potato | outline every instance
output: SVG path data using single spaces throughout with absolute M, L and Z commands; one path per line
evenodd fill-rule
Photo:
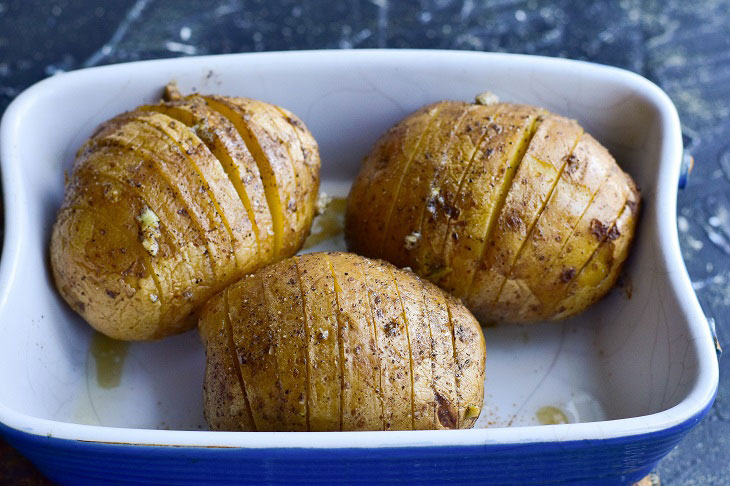
M 469 311 L 457 300 L 412 273 L 400 270 L 389 264 L 346 253 L 314 253 L 289 258 L 247 275 L 211 299 L 201 313 L 199 327 L 206 350 L 206 367 L 204 391 L 205 416 L 212 430 L 305 431 L 446 429 L 471 428 L 479 416 L 483 402 L 485 347 L 481 328 Z
M 251 99 L 195 95 L 184 97 L 170 89 L 168 101 L 139 107 L 103 123 L 80 150 L 67 182 L 64 200 L 53 228 L 50 249 L 53 277 L 62 297 L 97 330 L 115 339 L 134 340 L 157 339 L 195 327 L 200 308 L 209 298 L 246 273 L 295 254 L 306 239 L 315 211 L 320 165 L 317 143 L 301 121 L 283 108 Z
M 614 283 L 631 245 L 640 203 L 639 192 L 630 177 L 620 169 L 608 151 L 574 121 L 535 107 L 506 103 L 472 103 L 444 101 L 420 109 L 395 125 L 379 140 L 366 159 L 349 193 L 344 232 L 349 249 L 365 256 L 387 260 L 399 266 L 406 266 L 461 299 L 482 323 L 505 322 L 528 322 L 563 318 L 580 312 L 604 295 Z

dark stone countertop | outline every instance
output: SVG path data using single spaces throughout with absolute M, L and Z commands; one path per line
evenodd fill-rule
M 730 347 L 730 138 L 730 2 L 721 0 L 622 0 L 618 1 L 460 0 L 301 2 L 286 0 L 153 1 L 16 0 L 0 2 L 0 112 L 24 88 L 53 73 L 89 66 L 144 59 L 218 53 L 297 49 L 391 47 L 463 49 L 525 53 L 574 58 L 622 67 L 639 73 L 658 83 L 676 103 L 682 121 L 686 147 L 697 163 L 687 188 L 679 192 L 678 221 L 682 251 L 695 288 L 707 315 L 716 318 L 720 343 Z M 664 485 L 693 485 L 730 484 L 730 462 L 727 458 L 730 436 L 730 357 L 721 358 L 721 382 L 716 404 L 706 419 L 661 463 L 658 470 Z M 8 447 L 0 443 L 0 481 L 35 483 L 40 477 L 16 458 Z

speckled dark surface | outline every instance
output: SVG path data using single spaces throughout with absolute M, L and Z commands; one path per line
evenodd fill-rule
M 716 319 L 720 343 L 730 347 L 730 100 L 730 2 L 719 0 L 653 0 L 590 1 L 494 0 L 346 1 L 330 2 L 277 0 L 200 2 L 195 0 L 71 1 L 18 0 L 0 3 L 0 112 L 27 86 L 57 72 L 89 66 L 144 59 L 218 53 L 293 49 L 395 47 L 463 49 L 525 53 L 575 58 L 627 68 L 648 77 L 665 89 L 678 107 L 688 150 L 695 156 L 696 166 L 687 188 L 679 193 L 678 218 L 681 245 L 689 272 L 705 312 Z M 659 473 L 664 485 L 730 485 L 730 374 L 730 357 L 721 358 L 721 382 L 716 404 L 707 418 L 660 464 Z M 39 476 L 0 443 L 0 483 L 38 484 Z

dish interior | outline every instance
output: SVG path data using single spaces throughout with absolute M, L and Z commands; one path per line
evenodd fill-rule
M 100 122 L 137 105 L 158 100 L 163 84 L 176 79 L 182 91 L 242 95 L 280 104 L 301 116 L 319 141 L 322 159 L 322 189 L 331 195 L 344 197 L 363 157 L 382 132 L 399 119 L 424 104 L 445 98 L 467 100 L 488 89 L 504 100 L 535 104 L 574 118 L 606 146 L 643 189 L 644 207 L 633 251 L 620 286 L 587 312 L 566 322 L 487 328 L 486 403 L 476 427 L 524 426 L 541 423 L 538 412 L 545 405 L 559 409 L 570 422 L 588 422 L 641 416 L 670 408 L 686 397 L 698 374 L 697 348 L 690 343 L 694 337 L 666 275 L 683 269 L 668 264 L 659 248 L 663 228 L 657 213 L 659 176 L 666 150 L 661 143 L 666 131 L 659 106 L 633 89 L 625 76 L 612 76 L 583 63 L 553 65 L 490 56 L 472 57 L 468 64 L 459 57 L 440 56 L 438 67 L 421 55 L 406 67 L 393 57 L 369 64 L 367 70 L 356 60 L 342 56 L 330 63 L 326 54 L 274 63 L 263 56 L 202 58 L 115 67 L 61 75 L 32 89 L 14 118 L 16 138 L 4 141 L 5 164 L 14 164 L 19 172 L 18 197 L 5 203 L 16 215 L 20 251 L 2 263 L 12 282 L 0 304 L 0 402 L 18 412 L 55 421 L 134 428 L 195 430 L 206 429 L 202 414 L 203 351 L 195 331 L 159 342 L 131 344 L 114 365 L 115 349 L 107 349 L 107 368 L 121 368 L 119 385 L 111 386 L 97 375 L 98 345 L 90 328 L 70 310 L 55 291 L 49 272 L 47 249 L 52 224 L 63 193 L 64 172 L 70 168 L 76 150 Z M 311 249 L 345 249 L 341 236 Z

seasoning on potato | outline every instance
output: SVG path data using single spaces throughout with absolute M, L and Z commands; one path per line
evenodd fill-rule
M 127 340 L 156 339 L 194 328 L 201 305 L 210 297 L 248 272 L 296 253 L 307 236 L 315 210 L 319 181 L 320 162 L 317 145 L 310 132 L 296 116 L 280 107 L 252 99 L 201 95 L 182 96 L 168 87 L 168 101 L 140 107 L 103 123 L 78 152 L 52 234 L 50 249 L 54 279 L 63 298 L 96 329 L 113 338 Z
M 235 283 L 210 300 L 201 314 L 199 327 L 206 351 L 207 362 L 204 385 L 204 407 L 206 419 L 212 430 L 296 431 L 452 429 L 473 427 L 483 405 L 485 349 L 481 328 L 469 311 L 456 299 L 413 274 L 386 263 L 346 253 L 314 253 L 291 258 L 258 270 Z
M 532 106 L 496 102 L 495 96 L 479 95 L 476 103 L 445 101 L 426 106 L 397 123 L 377 143 L 365 161 L 350 191 L 346 215 L 345 236 L 350 250 L 366 256 L 385 259 L 399 266 L 407 266 L 463 300 L 482 322 L 528 322 L 573 316 L 601 298 L 613 285 L 628 254 L 638 214 L 640 195 L 632 179 L 621 170 L 607 150 L 574 121 Z

